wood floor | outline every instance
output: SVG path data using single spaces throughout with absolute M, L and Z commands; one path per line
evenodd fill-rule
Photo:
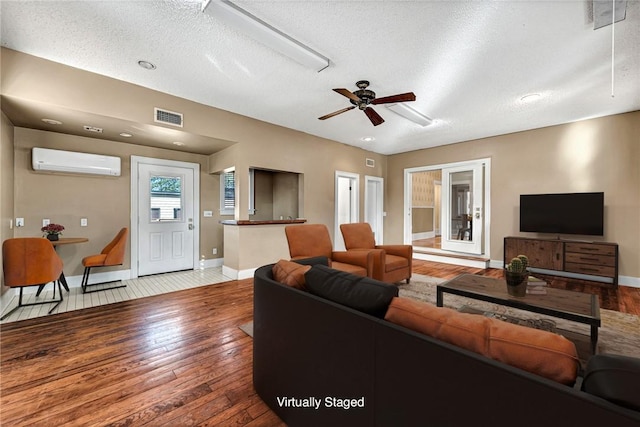
M 254 393 L 252 383 L 252 340 L 237 327 L 252 318 L 252 280 L 243 280 L 196 288 L 98 307 L 0 325 L 1 364 L 0 425 L 7 426 L 147 426 L 232 426 L 280 426 L 284 425 Z M 500 277 L 502 270 L 480 270 L 415 260 L 414 273 L 449 278 L 465 272 Z M 640 314 L 640 289 L 625 288 L 619 292 L 600 292 L 604 305 L 617 306 L 620 310 Z M 551 285 L 595 292 L 599 290 L 592 285 L 557 280 Z

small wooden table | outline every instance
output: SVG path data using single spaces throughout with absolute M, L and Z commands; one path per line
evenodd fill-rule
M 89 238 L 77 237 L 69 237 L 67 238 L 59 238 L 58 240 L 50 241 L 56 251 L 58 246 L 63 245 L 89 242 Z M 64 272 L 62 272 L 59 280 L 67 292 L 69 292 L 69 288 L 64 275 Z M 39 296 L 45 285 L 43 283 L 39 288 L 35 296 Z
M 540 314 L 556 317 L 589 325 L 590 329 L 591 351 L 595 355 L 598 337 L 598 329 L 601 325 L 599 302 L 597 295 L 560 289 L 546 288 L 547 292 L 545 295 L 528 294 L 524 297 L 515 297 L 508 294 L 505 280 L 469 274 L 464 274 L 441 284 L 437 286 L 437 306 L 443 307 L 443 294 L 448 293 L 483 301 L 502 305 Z
M 88 238 L 78 237 L 70 237 L 68 238 L 59 238 L 58 240 L 54 241 L 50 241 L 53 246 L 56 247 L 60 245 L 83 243 L 87 242 L 90 240 Z

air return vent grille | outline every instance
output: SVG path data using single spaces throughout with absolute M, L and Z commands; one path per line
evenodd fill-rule
M 162 109 L 156 107 L 154 110 L 154 121 L 158 123 L 167 124 L 173 126 L 183 127 L 183 114 Z

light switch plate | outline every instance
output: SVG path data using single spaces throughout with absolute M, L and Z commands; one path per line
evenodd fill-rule
M 211 217 L 213 216 L 213 212 L 211 211 L 204 211 L 203 214 L 204 217 Z
M 88 225 L 88 221 L 87 218 L 81 218 L 80 225 L 82 227 L 86 227 Z
M 51 223 L 50 219 L 46 218 L 42 220 L 42 226 L 44 227 L 50 224 Z

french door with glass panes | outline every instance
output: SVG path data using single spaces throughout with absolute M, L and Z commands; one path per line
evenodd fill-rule
M 442 241 L 441 248 L 445 250 L 475 254 L 483 254 L 484 193 L 484 165 L 479 162 L 473 164 L 444 168 L 442 170 Z

